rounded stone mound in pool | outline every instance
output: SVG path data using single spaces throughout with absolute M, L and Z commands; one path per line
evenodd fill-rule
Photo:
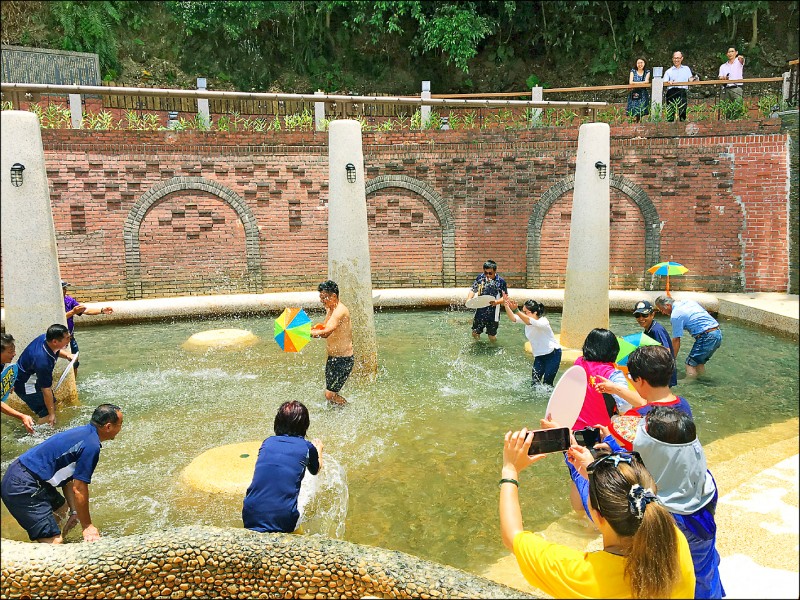
M 574 364 L 575 360 L 582 355 L 582 350 L 580 349 L 567 348 L 562 346 L 562 354 L 561 365 L 570 365 Z M 525 353 L 532 356 L 532 349 L 529 341 L 524 342 L 524 349 Z M 560 334 L 555 334 L 556 340 L 560 342 Z
M 260 339 L 250 331 L 238 329 L 216 329 L 201 332 L 194 334 L 183 343 L 182 347 L 187 350 L 197 350 L 204 351 L 212 348 L 217 349 L 226 349 L 245 348 L 256 344 Z
M 252 480 L 258 454 L 262 441 L 250 441 L 241 443 L 226 445 L 210 449 L 196 457 L 181 473 L 181 482 L 201 492 L 244 496 Z

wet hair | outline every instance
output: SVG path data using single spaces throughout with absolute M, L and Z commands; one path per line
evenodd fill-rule
M 609 330 L 601 328 L 595 328 L 586 336 L 582 349 L 582 353 L 585 360 L 595 362 L 614 362 L 619 352 L 619 343 L 615 334 Z
M 7 348 L 15 344 L 15 341 L 12 335 L 3 332 L 0 336 L 0 352 L 5 352 Z
M 544 305 L 535 301 L 531 299 L 526 301 L 523 306 L 533 313 L 540 317 L 545 314 L 545 309 Z
M 666 306 L 673 306 L 674 302 L 673 298 L 665 295 L 660 295 L 654 300 L 654 304 L 659 307 Z
M 496 271 L 497 271 L 497 264 L 495 261 L 491 260 L 486 260 L 483 265 L 483 269 L 490 269 Z
M 667 444 L 684 444 L 692 442 L 697 438 L 696 426 L 691 416 L 683 411 L 670 406 L 655 406 L 645 416 L 645 428 L 649 436 Z
M 282 404 L 278 410 L 274 422 L 274 431 L 276 435 L 286 435 L 304 437 L 310 424 L 310 419 L 308 410 L 304 404 L 298 401 L 290 401 Z
M 108 423 L 112 423 L 116 424 L 119 420 L 119 414 L 123 411 L 120 407 L 115 405 L 106 403 L 107 404 L 102 404 L 95 408 L 91 417 L 90 423 L 98 428 L 103 426 Z
M 669 385 L 670 379 L 675 368 L 675 361 L 672 353 L 667 347 L 651 345 L 639 347 L 631 353 L 628 359 L 628 372 L 633 379 L 641 378 L 653 387 L 665 387 Z
M 49 342 L 57 340 L 62 340 L 69 332 L 66 326 L 59 324 L 54 324 L 47 328 L 46 335 L 46 341 Z
M 635 459 L 630 463 L 621 462 L 616 466 L 611 459 L 598 464 L 589 477 L 589 497 L 591 505 L 618 535 L 630 540 L 629 552 L 626 557 L 624 575 L 630 585 L 633 598 L 668 598 L 681 577 L 678 553 L 678 538 L 674 519 L 667 509 L 657 501 L 650 501 L 644 506 L 640 519 L 632 511 L 629 497 L 634 486 L 640 486 L 656 493 L 657 487 L 651 475 L 640 460 Z
M 327 280 L 319 284 L 318 289 L 319 292 L 326 292 L 324 293 L 339 295 L 339 287 L 333 280 Z

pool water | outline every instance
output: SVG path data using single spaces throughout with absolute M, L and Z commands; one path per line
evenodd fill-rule
M 470 338 L 472 312 L 455 310 L 377 311 L 375 318 L 379 347 L 379 373 L 375 383 L 349 381 L 341 393 L 351 402 L 345 409 L 328 405 L 323 398 L 325 343 L 314 339 L 301 353 L 283 354 L 272 339 L 274 318 L 234 318 L 120 326 L 97 326 L 77 330 L 81 351 L 79 391 L 83 405 L 60 410 L 59 429 L 86 423 L 95 405 L 108 401 L 123 407 L 125 424 L 117 439 L 106 443 L 90 489 L 93 520 L 105 536 L 119 536 L 187 525 L 241 526 L 242 498 L 207 494 L 189 489 L 179 481 L 181 471 L 198 455 L 215 446 L 263 439 L 271 434 L 275 411 L 285 400 L 300 400 L 310 408 L 311 420 L 308 439 L 322 438 L 330 472 L 320 476 L 320 494 L 311 501 L 306 532 L 338 536 L 349 541 L 398 550 L 477 573 L 507 554 L 500 540 L 497 507 L 503 436 L 510 429 L 537 425 L 549 398 L 547 391 L 530 387 L 531 357 L 523 352 L 524 330 L 503 317 L 496 345 Z M 724 339 L 703 380 L 679 380 L 677 392 L 689 399 L 702 443 L 798 416 L 798 345 L 794 342 L 723 318 Z M 539 530 L 569 512 L 568 479 L 561 455 L 555 454 L 521 474 L 521 498 L 526 529 Z M 185 352 L 180 345 L 193 333 L 218 328 L 251 329 L 262 341 L 244 350 Z M 2 418 L 2 467 L 43 438 L 26 435 L 18 420 Z M 611 315 L 611 328 L 620 336 L 640 331 L 631 315 Z M 3 506 L 2 537 L 27 539 Z M 556 332 L 560 331 L 560 313 L 547 314 Z M 679 361 L 683 361 L 693 340 L 685 336 Z M 67 539 L 80 540 L 77 530 Z

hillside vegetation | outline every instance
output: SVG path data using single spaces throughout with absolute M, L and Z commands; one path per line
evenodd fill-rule
M 457 1 L 453 2 L 329 0 L 281 2 L 233 1 L 122 1 L 6 1 L 2 3 L 2 43 L 7 44 L 99 53 L 103 79 L 129 85 L 194 87 L 196 76 L 207 77 L 211 89 L 299 92 L 325 91 L 361 94 L 418 94 L 421 80 L 431 80 L 434 93 L 525 91 L 534 85 L 562 87 L 624 83 L 637 56 L 645 56 L 649 66 L 670 66 L 671 51 L 681 48 L 690 67 L 705 79 L 714 78 L 729 46 L 734 45 L 747 56 L 746 77 L 776 76 L 787 69 L 787 61 L 798 57 L 798 2 L 734 1 L 681 2 L 675 1 Z

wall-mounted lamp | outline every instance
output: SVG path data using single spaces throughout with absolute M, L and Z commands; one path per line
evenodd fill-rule
M 355 183 L 357 179 L 356 168 L 352 163 L 348 163 L 345 168 L 346 168 L 347 181 L 350 183 Z
M 595 168 L 597 169 L 600 179 L 605 179 L 607 174 L 607 165 L 601 161 L 597 161 L 595 164 Z
M 19 163 L 16 163 L 11 166 L 11 182 L 14 187 L 21 187 L 23 183 L 23 171 L 25 170 L 25 166 Z

